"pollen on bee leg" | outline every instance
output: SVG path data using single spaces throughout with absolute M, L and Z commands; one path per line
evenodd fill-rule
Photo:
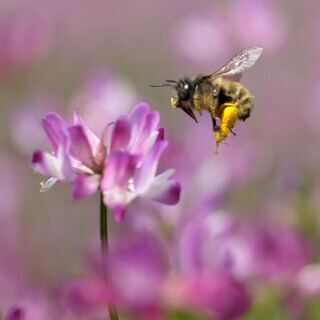
M 171 104 L 173 108 L 176 108 L 177 106 L 178 99 L 175 93 L 171 98 Z
M 55 183 L 56 183 L 58 179 L 54 177 L 49 178 L 47 181 L 44 181 L 40 182 L 41 190 L 40 188 L 39 192 L 45 192 L 52 188 Z

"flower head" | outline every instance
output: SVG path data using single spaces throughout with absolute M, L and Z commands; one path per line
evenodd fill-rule
M 128 116 L 122 116 L 115 121 L 108 123 L 99 138 L 88 128 L 76 111 L 74 113 L 74 125 L 69 125 L 58 113 L 49 113 L 43 120 L 43 126 L 49 140 L 52 150 L 52 154 L 39 150 L 35 151 L 30 164 L 34 170 L 51 178 L 41 185 L 41 191 L 48 191 L 57 181 L 61 182 L 70 181 L 72 185 L 72 201 L 78 201 L 94 193 L 99 189 L 103 192 L 105 204 L 114 211 L 117 221 L 122 222 L 125 207 L 138 196 L 142 196 L 167 204 L 174 204 L 178 202 L 180 193 L 180 184 L 168 178 L 173 174 L 174 170 L 169 170 L 156 176 L 158 162 L 161 155 L 168 143 L 164 139 L 164 128 L 158 128 L 159 115 L 156 111 L 150 112 L 148 104 L 141 103 L 134 108 Z

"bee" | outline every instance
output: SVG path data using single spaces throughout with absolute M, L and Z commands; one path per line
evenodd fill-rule
M 173 88 L 174 92 L 171 98 L 171 103 L 172 107 L 181 109 L 189 115 L 193 120 L 198 121 L 193 111 L 198 111 L 201 116 L 204 109 L 208 111 L 212 117 L 213 129 L 215 135 L 216 145 L 215 153 L 217 153 L 219 144 L 224 142 L 230 132 L 236 135 L 232 130 L 237 120 L 245 121 L 250 115 L 253 105 L 253 97 L 246 87 L 238 82 L 240 80 L 242 72 L 252 67 L 261 55 L 263 49 L 258 47 L 254 47 L 242 51 L 237 54 L 224 65 L 216 71 L 210 74 L 199 74 L 192 78 L 183 78 L 178 81 L 172 80 L 167 80 L 165 84 L 154 85 L 151 87 L 168 86 Z

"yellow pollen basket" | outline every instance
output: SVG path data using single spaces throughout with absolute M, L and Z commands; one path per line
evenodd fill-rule
M 215 134 L 216 142 L 220 143 L 221 142 L 228 136 L 235 123 L 238 118 L 238 109 L 235 104 L 228 103 L 223 112 L 221 119 L 221 126 L 220 131 L 215 132 Z

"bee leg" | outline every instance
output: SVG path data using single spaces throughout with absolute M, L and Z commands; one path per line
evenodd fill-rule
M 235 134 L 232 130 L 236 121 L 238 118 L 238 110 L 235 104 L 231 104 L 230 103 L 223 105 L 224 108 L 221 119 L 221 125 L 220 130 L 215 132 L 216 144 L 216 148 L 215 153 L 219 152 L 218 151 L 218 145 L 221 143 L 225 143 L 224 140 L 225 140 L 231 131 L 234 135 Z
M 216 141 L 216 147 L 214 153 L 214 154 L 218 154 L 218 149 L 219 143 L 220 142 Z
M 216 124 L 216 121 L 214 117 L 212 116 L 213 130 L 215 132 L 216 132 L 220 131 L 220 127 Z
M 214 154 L 218 154 L 218 148 L 219 144 L 223 144 L 228 145 L 225 141 L 216 141 L 216 147 L 214 153 Z
M 238 109 L 235 104 L 230 104 L 229 102 L 225 108 L 224 108 L 221 119 L 221 135 L 220 139 L 221 141 L 225 139 L 229 134 L 231 131 L 235 136 L 235 134 L 232 130 L 236 121 L 238 118 Z
M 233 129 L 230 129 L 230 131 L 235 137 L 236 135 L 236 133 L 231 130 Z

